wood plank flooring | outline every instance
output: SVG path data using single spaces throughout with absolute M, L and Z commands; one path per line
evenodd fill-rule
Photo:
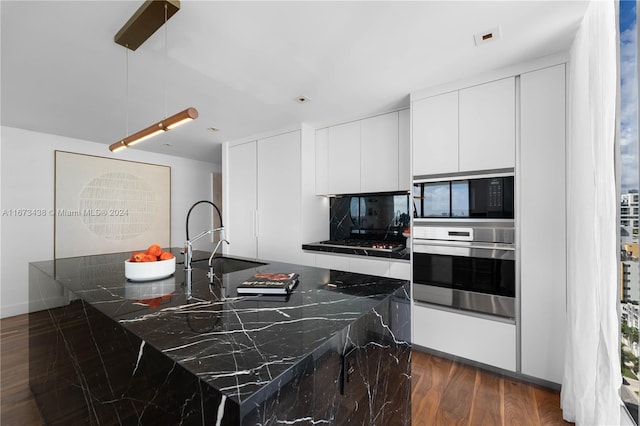
M 29 378 L 28 363 L 28 315 L 21 315 L 0 320 L 0 426 L 39 426 L 44 424 L 31 393 L 28 382 Z
M 477 368 L 414 350 L 412 354 L 412 425 L 504 425 L 572 425 L 562 419 L 559 392 L 554 390 L 534 385 Z
M 412 424 L 416 426 L 425 425 L 473 425 L 489 426 L 496 425 L 571 425 L 563 420 L 559 404 L 559 392 L 529 384 L 470 366 L 417 351 L 412 351 Z M 37 426 L 44 425 L 28 386 L 28 315 L 21 315 L 0 320 L 0 425 L 5 426 Z

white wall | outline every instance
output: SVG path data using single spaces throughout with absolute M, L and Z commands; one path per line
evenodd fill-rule
M 221 171 L 219 165 L 130 149 L 113 155 L 104 144 L 7 127 L 0 127 L 1 154 L 0 161 L 0 210 L 17 209 L 54 209 L 54 151 L 58 150 L 171 166 L 171 246 L 181 247 L 185 238 L 185 220 L 188 209 L 195 202 L 203 199 L 212 200 L 212 173 Z M 54 235 L 54 216 L 25 216 L 21 217 L 1 215 L 0 222 L 0 318 L 28 312 L 28 262 L 53 259 Z M 191 236 L 211 227 L 212 207 L 200 204 L 192 213 L 190 227 Z M 197 243 L 195 248 L 212 249 L 211 243 L 205 238 Z

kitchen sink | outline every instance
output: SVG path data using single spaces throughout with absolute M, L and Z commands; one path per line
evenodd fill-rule
M 266 263 L 257 262 L 221 256 L 213 259 L 214 272 L 225 274 L 266 265 Z M 208 271 L 208 259 L 204 259 L 202 260 L 192 261 L 192 267 L 194 268 L 203 269 Z

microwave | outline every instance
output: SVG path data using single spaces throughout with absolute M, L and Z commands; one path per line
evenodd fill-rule
M 484 176 L 480 175 L 414 180 L 413 186 L 414 218 L 433 219 L 514 219 L 514 174 L 506 174 Z

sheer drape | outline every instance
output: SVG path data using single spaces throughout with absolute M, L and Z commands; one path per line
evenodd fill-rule
M 614 168 L 617 79 L 617 37 L 615 4 L 610 0 L 590 2 L 570 53 L 568 88 L 567 195 L 567 286 L 567 338 L 561 400 L 564 418 L 580 425 L 616 425 L 620 423 L 620 400 L 618 392 L 621 384 L 619 348 L 619 322 L 617 312 L 617 235 L 616 210 L 618 206 Z

